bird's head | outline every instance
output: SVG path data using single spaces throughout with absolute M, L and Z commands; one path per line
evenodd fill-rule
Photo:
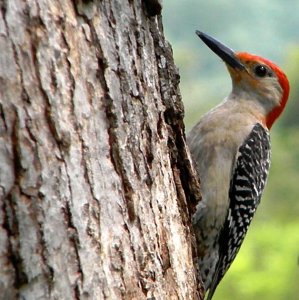
M 210 36 L 197 30 L 196 33 L 212 51 L 216 53 L 226 64 L 231 75 L 233 86 L 233 93 L 237 94 L 243 99 L 248 99 L 248 101 L 257 101 L 260 106 L 264 111 L 266 126 L 270 129 L 274 122 L 282 112 L 288 99 L 289 93 L 289 83 L 287 78 L 283 71 L 276 65 L 270 61 L 261 57 L 244 52 L 236 52 L 226 46 Z

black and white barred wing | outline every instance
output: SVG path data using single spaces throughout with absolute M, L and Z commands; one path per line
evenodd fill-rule
M 211 299 L 214 292 L 218 284 L 230 266 L 236 255 L 242 243 L 261 198 L 266 182 L 270 164 L 270 140 L 268 132 L 262 125 L 256 124 L 244 143 L 239 149 L 234 167 L 232 173 L 229 194 L 230 204 L 228 214 L 219 238 L 219 259 L 207 299 Z

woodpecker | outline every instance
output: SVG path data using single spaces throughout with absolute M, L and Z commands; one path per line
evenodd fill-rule
M 275 121 L 281 114 L 287 102 L 289 91 L 289 83 L 286 76 L 277 65 L 264 58 L 244 52 L 236 52 L 205 33 L 196 31 L 200 39 L 216 54 L 224 61 L 232 79 L 232 90 L 222 103 L 204 115 L 198 123 L 192 128 L 187 137 L 187 141 L 200 178 L 202 193 L 202 201 L 198 203 L 196 210 L 192 217 L 192 221 L 197 242 L 198 252 L 197 262 L 207 296 L 206 300 L 211 300 L 218 285 L 235 258 L 258 206 L 266 183 L 270 164 L 270 142 L 269 131 Z

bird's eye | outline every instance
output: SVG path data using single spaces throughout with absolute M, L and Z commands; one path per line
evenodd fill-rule
M 254 73 L 259 77 L 265 77 L 267 74 L 267 68 L 263 65 L 257 65 L 254 70 Z

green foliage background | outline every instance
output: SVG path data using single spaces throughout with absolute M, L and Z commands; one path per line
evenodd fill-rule
M 273 127 L 271 135 L 272 141 L 272 163 L 267 186 L 259 208 L 236 260 L 219 286 L 215 295 L 215 300 L 251 300 L 255 299 L 272 300 L 299 300 L 299 29 L 299 1 L 291 0 L 281 1 L 277 0 L 251 1 L 243 2 L 235 0 L 206 1 L 202 0 L 164 0 L 163 17 L 165 34 L 173 48 L 176 64 L 179 68 L 181 77 L 181 89 L 186 113 L 185 122 L 188 130 L 200 117 L 205 112 L 218 103 L 229 93 L 231 86 L 230 78 L 223 63 L 195 35 L 196 29 L 209 33 L 235 50 L 251 52 L 265 57 L 279 64 L 288 75 L 291 85 L 291 93 L 288 105 L 282 117 Z

